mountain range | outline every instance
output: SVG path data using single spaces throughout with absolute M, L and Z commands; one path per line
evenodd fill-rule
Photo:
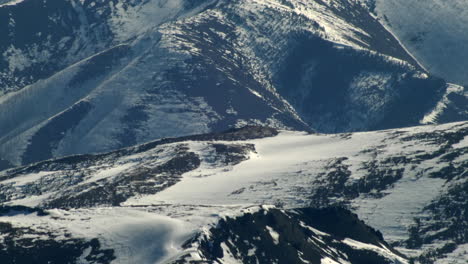
M 98 263 L 154 263 L 325 263 L 403 263 L 465 263 L 467 238 L 466 189 L 468 122 L 435 126 L 417 127 L 384 131 L 325 135 L 287 131 L 261 127 L 247 127 L 226 132 L 160 140 L 106 154 L 73 156 L 0 172 L 1 202 L 4 206 L 0 220 L 4 225 L 4 258 L 16 263 L 23 258 L 33 259 L 39 263 L 70 263 L 79 257 Z M 69 256 L 49 255 L 58 248 Z M 357 216 L 381 232 L 365 225 Z M 182 248 L 175 251 L 173 244 Z
M 468 8 L 464 1 L 369 0 L 0 0 L 0 235 L 0 260 L 10 263 L 309 263 L 315 264 L 356 263 L 468 263 L 467 175 L 468 167 L 468 92 L 466 82 L 465 14 Z
M 27 0 L 0 7 L 1 31 L 9 33 L 0 42 L 0 85 L 3 95 L 0 100 L 0 156 L 4 163 L 17 166 L 56 157 L 109 151 L 161 138 L 220 131 L 246 125 L 265 125 L 276 128 L 331 133 L 365 131 L 417 125 L 421 123 L 437 123 L 466 120 L 466 96 L 463 87 L 453 85 L 428 73 L 366 7 L 358 2 L 345 0 L 335 1 L 171 1 L 153 0 L 123 1 Z

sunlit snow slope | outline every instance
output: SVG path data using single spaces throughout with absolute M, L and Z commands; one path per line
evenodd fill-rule
M 88 219 L 91 226 L 102 209 L 114 214 L 128 210 L 143 210 L 147 213 L 171 218 L 175 221 L 188 221 L 193 230 L 217 221 L 217 216 L 250 206 L 272 204 L 284 208 L 343 206 L 349 208 L 374 228 L 379 229 L 391 244 L 411 257 L 430 263 L 460 249 L 467 243 L 466 195 L 468 163 L 468 123 L 453 123 L 448 125 L 417 127 L 365 133 L 326 135 L 297 132 L 277 131 L 268 128 L 250 127 L 225 133 L 164 140 L 97 156 L 89 155 L 71 157 L 1 172 L 0 188 L 2 204 L 36 207 L 69 215 L 71 223 L 77 219 Z M 1 221 L 12 222 L 16 225 L 27 226 L 36 221 L 29 216 L 10 218 L 6 215 Z M 80 216 L 83 209 L 86 216 Z

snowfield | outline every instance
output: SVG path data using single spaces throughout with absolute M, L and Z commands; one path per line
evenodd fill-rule
M 444 195 L 463 195 L 455 192 L 459 186 L 466 184 L 467 152 L 468 123 L 452 123 L 447 125 L 415 127 L 373 132 L 329 135 L 287 131 L 280 131 L 276 137 L 272 130 L 252 130 L 270 136 L 251 139 L 240 137 L 245 130 L 249 136 L 253 127 L 227 133 L 160 141 L 99 156 L 78 156 L 55 161 L 47 161 L 27 167 L 0 172 L 0 188 L 5 195 L 1 201 L 6 206 L 25 205 L 47 209 L 51 216 L 3 215 L 0 221 L 23 227 L 33 225 L 40 229 L 65 229 L 78 238 L 97 233 L 105 248 L 116 248 L 118 252 L 132 252 L 116 254 L 118 263 L 125 263 L 125 256 L 160 262 L 167 258 L 176 258 L 185 252 L 181 243 L 190 236 L 228 216 L 241 215 L 242 209 L 267 204 L 286 209 L 343 204 L 355 212 L 368 224 L 381 231 L 388 242 L 415 257 L 445 245 L 443 239 L 416 249 L 409 246 L 413 238 L 410 231 L 419 219 L 430 228 L 442 219 L 433 218 L 438 212 L 430 210 L 431 206 L 443 202 Z M 150 255 L 135 248 L 120 249 L 138 237 L 141 231 L 142 240 L 148 240 L 146 234 L 157 234 L 168 239 L 154 242 L 159 251 Z M 275 227 L 265 225 L 274 246 L 281 242 L 283 237 Z M 141 217 L 143 222 L 133 225 L 134 219 Z M 350 241 L 348 245 L 355 248 L 361 244 Z M 106 223 L 112 219 L 122 219 L 114 224 Z M 385 248 L 378 247 L 379 254 L 384 254 Z M 77 219 L 86 219 L 75 226 Z M 64 215 L 55 220 L 54 214 Z
M 162 263 L 171 256 L 175 255 L 182 250 L 181 245 L 194 234 L 194 228 L 189 223 L 172 218 L 161 216 L 141 210 L 134 210 L 130 208 L 97 208 L 93 209 L 61 210 L 57 209 L 49 211 L 50 215 L 45 217 L 26 215 L 20 214 L 0 217 L 0 221 L 12 223 L 16 227 L 24 227 L 41 230 L 47 229 L 52 231 L 59 236 L 57 240 L 63 239 L 68 235 L 85 239 L 98 238 L 103 247 L 115 249 L 116 259 L 111 263 Z M 84 252 L 83 259 L 92 252 Z M 41 240 L 41 236 L 33 236 L 34 239 Z

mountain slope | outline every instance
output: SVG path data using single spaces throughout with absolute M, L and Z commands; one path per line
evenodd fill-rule
M 449 1 L 437 0 L 420 1 L 414 0 L 397 0 L 393 1 L 375 0 L 363 0 L 370 5 L 375 13 L 387 27 L 393 31 L 415 57 L 431 72 L 452 82 L 462 84 L 466 84 L 468 80 L 466 73 L 468 69 L 466 63 L 468 56 L 468 50 L 464 44 L 468 39 L 468 35 L 465 30 L 467 21 L 468 5 L 466 1 L 460 0 Z
M 461 81 L 462 63 L 445 66 L 438 50 L 445 39 L 432 40 L 445 29 L 428 27 L 424 19 L 402 29 L 417 13 L 438 19 L 454 12 L 440 0 L 422 1 L 338 0 L 118 0 L 104 1 L 82 0 L 0 0 L 0 76 L 0 260 L 13 263 L 311 263 L 323 264 L 348 263 L 467 263 L 468 122 L 462 122 L 468 117 L 466 88 L 431 75 L 437 73 L 450 80 Z M 449 48 L 464 38 L 455 34 L 462 24 L 448 23 Z M 402 6 L 422 7 L 408 13 Z M 412 127 L 421 123 L 434 125 Z
M 82 219 L 90 219 L 83 224 L 93 229 L 101 227 L 101 214 L 110 214 L 108 220 L 123 214 L 138 215 L 142 209 L 147 214 L 170 219 L 179 223 L 190 223 L 192 232 L 218 220 L 220 215 L 231 214 L 250 205 L 273 204 L 286 209 L 295 208 L 342 206 L 349 208 L 368 224 L 382 232 L 388 242 L 407 255 L 424 263 L 434 263 L 444 258 L 454 258 L 467 242 L 465 233 L 467 220 L 464 211 L 466 204 L 467 139 L 468 133 L 467 123 L 454 123 L 445 125 L 407 128 L 403 129 L 351 134 L 326 135 L 281 131 L 267 128 L 249 127 L 224 133 L 163 140 L 107 154 L 76 156 L 5 171 L 0 174 L 1 203 L 8 206 L 21 205 L 45 209 L 65 215 L 60 225 Z M 18 216 L 6 214 L 0 221 L 26 227 L 37 221 L 35 216 Z M 47 229 L 49 217 L 38 225 Z M 104 241 L 113 240 L 103 235 Z M 119 247 L 129 247 L 125 243 Z
M 464 44 L 468 39 L 468 35 L 465 30 L 468 7 L 465 1 L 442 1 L 438 0 L 420 1 L 406 1 L 360 0 L 366 4 L 383 25 L 391 31 L 428 71 L 435 75 L 442 77 L 450 82 L 466 85 L 468 79 L 466 74 L 467 70 L 466 59 L 468 55 L 468 50 Z M 443 99 L 428 117 L 427 122 L 443 123 L 445 120 L 456 121 L 466 120 L 468 111 L 466 105 L 468 98 L 466 88 L 450 85 L 449 89 Z
M 2 86 L 6 94 L 0 98 L 0 159 L 5 166 L 19 165 L 68 155 L 103 152 L 160 138 L 210 132 L 251 124 L 259 124 L 285 129 L 326 132 L 361 131 L 417 125 L 442 99 L 448 85 L 442 80 L 429 76 L 382 25 L 361 5 L 353 1 L 241 1 L 114 1 L 97 4 L 92 1 L 68 1 L 48 0 L 41 4 L 31 0 L 26 0 L 13 6 L 0 7 L 2 19 L 11 16 L 13 22 L 0 23 L 11 34 L 0 43 L 3 59 L 0 69 L 3 73 Z M 23 13 L 30 8 L 38 9 L 35 27 L 28 27 Z M 461 120 L 450 117 L 439 121 Z M 16 65 L 25 60 L 28 65 Z
M 40 2 L 29 0 L 23 1 L 11 1 L 13 5 L 3 5 L 0 9 L 0 31 L 6 33 L 0 42 L 0 53 L 3 57 L 0 61 L 0 93 L 7 93 L 18 90 L 41 79 L 45 79 L 57 72 L 77 62 L 117 45 L 128 41 L 138 36 L 147 30 L 158 25 L 190 12 L 204 1 L 194 1 L 189 2 L 178 0 L 168 2 L 156 0 L 150 1 L 143 0 L 131 1 L 88 1 L 68 0 L 64 1 L 48 0 Z M 33 14 L 29 10 L 34 10 Z
M 463 121 L 468 119 L 468 111 L 467 107 L 468 103 L 468 90 L 466 87 L 450 84 L 445 94 L 442 99 L 431 112 L 426 115 L 421 121 L 421 123 L 426 124 L 431 124 L 444 123 L 452 121 Z
M 409 263 L 403 256 L 382 240 L 382 235 L 366 225 L 348 211 L 336 208 L 319 210 L 313 209 L 281 210 L 268 206 L 256 206 L 243 209 L 232 209 L 229 215 L 210 217 L 218 220 L 200 230 L 194 224 L 157 215 L 153 210 L 158 209 L 119 208 L 85 209 L 68 211 L 64 210 L 38 210 L 25 207 L 2 207 L 0 216 L 2 236 L 0 256 L 9 263 L 24 263 L 32 261 L 36 263 L 97 263 L 101 264 L 114 263 L 281 263 L 332 263 L 348 264 L 353 263 Z M 324 218 L 343 228 L 339 232 L 323 226 Z M 283 254 L 278 254 L 278 249 L 285 250 Z
M 185 247 L 185 255 L 172 263 L 344 263 L 408 263 L 407 259 L 389 246 L 382 238 L 381 234 L 370 228 L 348 211 L 338 208 L 316 209 L 279 210 L 274 208 L 263 208 L 255 213 L 248 212 L 237 217 L 227 217 L 219 222 L 216 227 L 202 233 L 192 241 L 188 242 Z

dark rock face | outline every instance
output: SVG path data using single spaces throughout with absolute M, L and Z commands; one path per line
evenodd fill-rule
M 183 257 L 173 263 L 216 263 L 221 262 L 225 259 L 234 259 L 241 263 L 307 263 L 318 264 L 323 263 L 322 258 L 331 261 L 347 261 L 351 263 L 397 263 L 405 258 L 386 243 L 380 233 L 367 226 L 349 211 L 338 208 L 314 209 L 306 208 L 295 210 L 285 210 L 274 209 L 260 210 L 254 213 L 246 213 L 237 217 L 222 220 L 206 234 L 202 235 L 193 241 L 189 241 L 185 247 L 197 247 L 203 260 L 190 260 L 190 256 Z M 346 239 L 351 239 L 368 247 L 357 248 L 348 243 Z M 387 250 L 387 255 L 378 254 L 372 247 Z
M 16 215 L 21 214 L 26 215 L 30 214 L 37 213 L 38 216 L 43 216 L 48 214 L 45 210 L 38 208 L 32 208 L 24 206 L 0 206 L 0 214 L 1 216 L 8 215 Z

